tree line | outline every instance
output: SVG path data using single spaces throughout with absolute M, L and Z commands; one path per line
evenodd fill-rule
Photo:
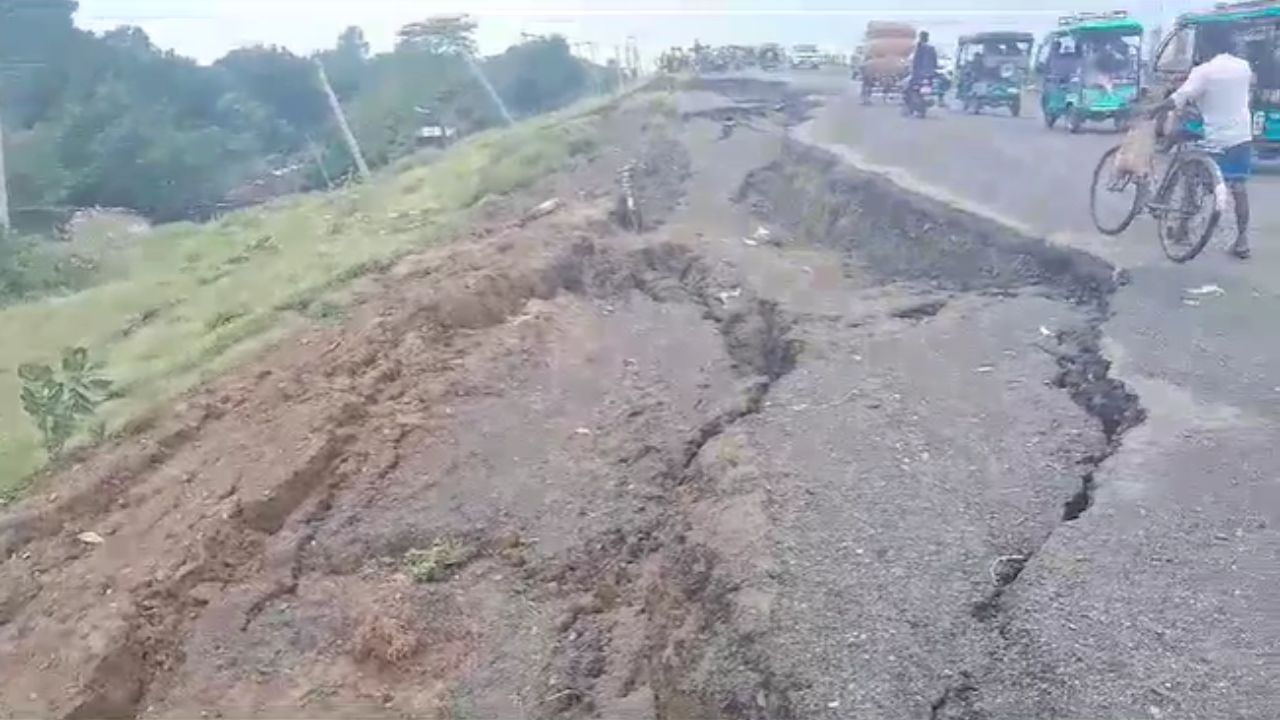
M 606 84 L 612 73 L 575 59 L 563 37 L 538 38 L 512 47 L 500 55 L 475 59 L 474 24 L 465 17 L 433 18 L 404 26 L 393 51 L 375 55 L 358 27 L 345 29 L 333 47 L 304 58 L 280 46 L 257 46 L 234 50 L 207 66 L 155 46 L 141 28 L 125 26 L 98 35 L 75 27 L 76 0 L 0 0 L 0 121 L 4 124 L 11 204 L 15 209 L 99 206 L 130 208 L 158 221 L 198 217 L 214 208 L 253 197 L 253 188 L 291 168 L 303 168 L 300 190 L 349 173 L 353 162 L 339 138 L 314 63 L 322 64 L 371 165 L 383 165 L 413 150 L 425 111 L 464 134 L 502 122 L 502 112 L 477 76 L 482 73 L 511 114 L 518 117 L 561 107 Z

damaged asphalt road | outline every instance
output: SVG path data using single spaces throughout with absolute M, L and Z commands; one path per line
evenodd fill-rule
M 838 98 L 821 105 L 785 83 L 723 77 L 643 90 L 596 111 L 600 146 L 546 181 L 503 197 L 463 239 L 409 255 L 361 282 L 347 324 L 317 326 L 192 395 L 137 433 L 86 457 L 0 519 L 0 717 L 233 717 L 650 718 L 1025 720 L 1029 718 L 1276 717 L 1273 657 L 1275 462 L 1265 451 L 1273 425 L 1257 389 L 1274 359 L 1258 355 L 1251 373 L 1249 398 L 1204 359 L 1186 377 L 1169 369 L 1168 333 L 1133 330 L 1162 311 L 1144 273 L 1129 287 L 1116 261 L 953 206 L 841 161 L 841 147 L 818 147 L 824 120 L 843 126 Z M 619 223 L 616 179 L 624 168 L 642 223 Z M 1191 332 L 1208 357 L 1224 358 L 1225 336 Z
M 1090 230 L 1086 187 L 1095 160 L 1116 138 L 1100 133 L 1074 137 L 1044 130 L 1038 118 L 974 117 L 943 111 L 925 123 L 905 124 L 890 107 L 861 108 L 846 79 L 798 79 L 797 83 L 829 94 L 825 107 L 797 134 L 848 159 L 890 172 L 900 182 L 1002 219 L 1064 247 L 1078 247 L 1113 262 L 1129 280 L 1111 297 L 1110 310 L 1093 341 L 1111 365 L 1109 375 L 1137 396 L 1146 420 L 1130 429 L 1093 474 L 1087 512 L 1057 528 L 1004 593 L 992 630 L 1004 640 L 998 656 L 971 656 L 939 698 L 934 716 L 946 718 L 1272 718 L 1280 716 L 1280 570 L 1280 457 L 1273 449 L 1280 418 L 1280 339 L 1270 326 L 1280 306 L 1280 252 L 1260 250 L 1249 264 L 1235 263 L 1218 250 L 1230 239 L 1222 236 L 1196 262 L 1174 267 L 1161 257 L 1149 222 L 1140 222 L 1120 239 L 1103 239 Z M 1280 179 L 1265 171 L 1251 183 L 1256 237 L 1280 238 Z M 1209 285 L 1225 290 L 1211 301 L 1187 302 L 1188 289 Z

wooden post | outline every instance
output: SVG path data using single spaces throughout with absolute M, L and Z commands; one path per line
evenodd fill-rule
M 321 85 L 325 92 L 331 108 L 345 141 L 358 169 L 361 179 L 367 181 L 371 178 L 371 174 L 357 141 L 348 124 L 338 99 L 333 91 L 321 62 L 315 61 Z

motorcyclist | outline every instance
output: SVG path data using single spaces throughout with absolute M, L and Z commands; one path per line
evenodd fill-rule
M 912 59 L 912 86 L 917 86 L 924 81 L 932 79 L 938 70 L 938 58 L 936 50 L 929 42 L 930 36 L 927 31 L 920 31 L 919 40 L 915 48 Z
M 907 92 L 914 96 L 922 83 L 935 79 L 939 67 L 936 49 L 929 43 L 930 37 L 928 31 L 920 31 L 918 42 L 913 53 L 911 75 L 908 81 Z

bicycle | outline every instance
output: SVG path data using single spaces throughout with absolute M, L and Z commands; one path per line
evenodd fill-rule
M 1167 257 L 1175 262 L 1184 263 L 1196 257 L 1209 242 L 1226 206 L 1227 188 L 1220 169 L 1213 157 L 1200 146 L 1201 135 L 1183 129 L 1164 139 L 1158 154 L 1167 158 L 1167 163 L 1152 193 L 1150 175 L 1139 176 L 1114 168 L 1108 173 L 1104 169 L 1117 158 L 1121 149 L 1120 144 L 1104 152 L 1094 172 L 1090 192 L 1090 210 L 1095 227 L 1104 235 L 1115 236 L 1125 231 L 1141 211 L 1149 213 L 1156 221 L 1158 238 Z M 1099 216 L 1100 198 L 1117 196 L 1132 188 L 1133 196 L 1120 222 L 1108 226 Z M 1202 231 L 1192 234 L 1189 227 L 1190 220 L 1202 213 L 1207 207 L 1209 211 Z M 1206 206 L 1205 198 L 1213 198 Z

